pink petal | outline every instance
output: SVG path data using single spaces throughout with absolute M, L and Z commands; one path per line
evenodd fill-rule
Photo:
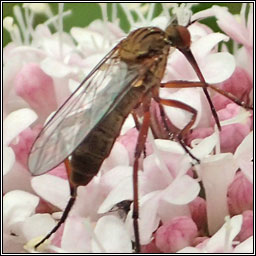
M 199 232 L 200 230 L 202 234 L 205 233 L 206 233 L 207 227 L 207 218 L 206 207 L 206 203 L 205 199 L 201 198 L 202 197 L 198 197 L 191 202 L 190 202 L 189 206 L 191 213 L 191 217 L 193 220 L 197 225 Z
M 3 249 L 2 249 L 4 254 L 13 254 L 20 253 L 27 254 L 27 252 L 24 248 L 24 242 L 26 242 L 22 240 L 18 240 L 16 237 L 8 235 L 7 236 L 4 232 L 3 237 Z
M 202 109 L 201 94 L 201 90 L 198 90 L 194 88 L 187 88 L 185 89 L 181 89 L 176 92 L 165 95 L 166 94 L 160 92 L 161 98 L 172 99 L 177 100 L 189 105 L 198 111 L 197 116 L 197 120 L 193 126 L 193 127 L 197 127 L 196 126 L 201 117 Z M 191 113 L 178 108 L 168 107 L 164 107 L 167 114 L 171 121 L 177 128 L 182 129 L 191 119 Z
M 233 252 L 239 254 L 239 253 L 242 254 L 246 253 L 251 254 L 253 254 L 254 250 L 254 237 L 252 236 L 248 238 L 248 239 L 236 246 Z
M 188 204 L 182 205 L 175 205 L 168 202 L 164 200 L 160 200 L 159 203 L 158 214 L 160 217 L 162 223 L 163 223 L 167 222 L 176 217 L 181 216 L 191 216 L 190 210 Z
M 49 233 L 50 230 L 54 227 L 56 223 L 54 219 L 48 214 L 36 214 L 26 219 L 22 225 L 22 232 L 27 241 L 28 241 L 36 237 L 43 236 Z
M 206 35 L 198 40 L 192 44 L 191 48 L 192 52 L 195 52 L 198 59 L 202 59 L 206 57 L 219 42 L 224 41 L 228 41 L 228 37 L 225 35 L 221 33 L 213 33 Z
M 98 213 L 103 213 L 108 211 L 115 205 L 119 202 L 120 202 L 124 200 L 133 200 L 133 192 L 132 173 L 131 175 L 132 170 L 130 168 L 130 175 L 128 175 L 121 180 L 117 186 L 112 189 L 112 190 L 108 195 L 100 207 L 98 211 Z M 138 183 L 140 184 L 139 189 L 139 195 L 143 186 L 141 184 L 147 181 L 139 174 L 139 181 Z
M 65 180 L 52 175 L 46 174 L 45 175 L 37 176 L 38 177 L 33 177 L 31 181 L 31 184 L 35 192 L 41 197 L 52 204 L 63 210 L 66 206 L 70 195 L 68 182 Z
M 120 165 L 127 166 L 129 165 L 129 158 L 128 153 L 126 149 L 121 143 L 117 141 L 114 145 L 109 156 L 103 163 L 101 170 L 105 171 L 110 170 L 115 167 Z
M 242 215 L 237 215 L 227 220 L 227 222 L 209 239 L 204 249 L 208 252 L 218 253 L 219 252 L 225 252 L 226 247 L 229 251 L 231 246 L 232 242 L 236 236 L 240 231 L 242 223 Z
M 120 165 L 119 166 L 115 166 L 112 170 L 110 170 L 103 175 L 100 180 L 100 183 L 110 189 L 112 189 L 118 186 L 123 179 L 125 179 L 132 176 L 132 167 L 127 165 L 128 166 L 124 166 Z
M 254 227 L 253 222 L 254 218 L 253 216 L 253 212 L 252 210 L 248 210 L 248 211 L 243 212 L 243 223 L 241 229 L 241 230 L 236 238 L 237 241 L 237 239 L 241 242 L 245 241 L 247 239 L 252 236 L 253 236 L 253 231 Z
M 49 77 L 62 78 L 67 76 L 73 73 L 77 73 L 78 71 L 78 69 L 74 67 L 66 65 L 63 63 L 61 63 L 61 62 L 51 58 L 45 58 L 41 63 L 40 68 L 41 66 L 42 71 L 44 71 Z
M 26 101 L 27 101 L 32 108 L 36 110 L 36 112 L 42 114 L 46 117 L 50 113 L 57 108 L 57 105 L 55 93 L 53 79 L 49 76 L 42 70 L 38 64 L 34 63 L 29 63 L 24 66 L 15 77 L 14 85 L 15 87 L 16 93 Z M 58 68 L 54 67 L 55 73 Z M 48 100 L 41 100 L 46 99 Z
M 7 145 L 20 133 L 29 126 L 37 119 L 37 115 L 36 114 L 33 110 L 26 108 L 22 109 L 20 109 L 13 112 L 8 115 L 5 119 L 3 123 L 3 134 L 4 134 L 3 138 L 3 142 L 6 146 Z
M 229 210 L 231 215 L 235 215 L 243 213 L 246 210 L 252 210 L 253 208 L 253 184 L 244 176 L 242 172 L 238 172 L 235 177 L 233 181 L 230 185 L 228 189 L 228 198 Z
M 237 147 L 242 141 L 245 136 L 250 132 L 251 121 L 248 115 L 244 115 L 245 119 L 240 121 L 239 119 L 239 115 L 241 111 L 241 108 L 237 105 L 234 103 L 232 103 L 227 105 L 225 109 L 218 111 L 218 114 L 219 118 L 222 122 L 223 127 L 221 132 L 220 133 L 221 152 L 231 152 L 233 153 Z M 233 123 L 229 125 L 225 125 L 224 121 L 222 120 L 227 120 L 233 118 L 235 118 L 238 117 L 237 123 Z M 245 112 L 245 114 L 247 113 L 249 112 Z
M 191 133 L 188 136 L 188 145 L 192 144 L 191 143 L 191 141 L 195 140 L 193 139 L 203 139 L 209 136 L 213 133 L 214 129 L 210 127 L 206 127 L 202 128 L 199 128 L 193 129 Z
M 253 161 L 252 163 L 253 155 L 253 132 L 250 132 L 244 139 L 240 145 L 237 148 L 234 156 L 241 170 L 247 178 L 252 184 L 253 180 Z
M 236 67 L 235 71 L 229 79 L 223 82 L 221 86 L 223 90 L 224 90 L 231 93 L 237 97 L 241 99 L 242 96 L 245 96 L 249 94 L 251 90 L 253 85 L 251 80 L 246 70 L 240 67 Z
M 234 177 L 236 171 L 238 167 L 234 160 L 233 155 L 229 153 L 223 153 L 205 158 L 201 163 L 201 169 L 200 171 L 204 188 L 205 188 L 207 209 L 207 213 L 209 233 L 213 234 L 222 226 L 224 221 L 224 217 L 229 214 L 227 203 L 227 192 L 229 184 L 231 183 Z
M 190 202 L 195 199 L 198 194 L 200 190 L 200 187 L 197 181 L 187 175 L 184 175 L 174 180 L 164 191 L 163 199 L 172 204 L 182 205 Z
M 39 202 L 39 198 L 36 196 L 31 194 L 24 191 L 16 190 L 12 190 L 14 191 L 9 192 L 4 196 L 3 201 L 3 220 L 5 227 L 7 230 L 11 228 L 11 225 L 16 224 L 14 223 L 22 222 L 28 217 L 35 212 L 35 209 Z
M 211 54 L 206 57 L 204 61 L 205 61 L 205 65 L 202 69 L 203 74 L 206 81 L 213 84 L 215 83 L 219 83 L 227 79 L 231 76 L 235 69 L 235 61 L 234 56 L 226 52 L 218 52 L 220 53 Z
M 7 174 L 10 171 L 14 164 L 15 160 L 15 155 L 11 147 L 9 147 L 3 146 L 3 160 L 4 158 L 3 165 L 3 175 Z
M 165 168 L 161 168 L 159 165 L 159 161 L 156 155 L 152 154 L 144 159 L 143 163 L 144 167 L 144 175 L 148 182 L 145 184 L 145 188 L 143 188 L 144 190 L 148 192 L 156 190 L 164 189 L 169 183 L 171 179 L 171 177 L 169 173 L 168 172 L 168 168 L 165 173 Z
M 199 254 L 203 253 L 200 249 L 192 247 L 188 247 L 190 246 L 186 247 L 182 249 L 177 251 L 176 253 L 191 254 L 189 253 L 194 254 Z
M 155 191 L 143 196 L 140 200 L 140 210 L 139 208 L 140 213 L 139 220 L 140 234 L 140 238 L 141 244 L 147 244 L 151 241 L 152 235 L 152 234 L 157 228 L 159 226 L 160 218 L 157 213 L 159 204 L 160 195 L 159 191 Z M 130 233 L 133 234 L 133 238 L 134 237 L 133 220 L 131 217 L 132 212 L 131 210 L 128 216 L 127 215 L 126 225 L 128 225 L 130 229 Z
M 39 133 L 42 128 L 41 124 L 36 126 L 32 128 L 34 129 L 28 128 L 27 128 L 20 133 L 18 137 L 18 143 L 12 143 L 11 146 L 13 149 L 15 153 L 17 161 L 18 161 L 27 169 L 28 169 L 27 165 L 27 161 L 29 153 L 30 153 L 31 147 L 35 139 Z
M 85 220 L 86 219 L 75 216 L 70 216 L 65 223 L 65 225 L 61 243 L 61 248 L 67 251 L 67 252 L 78 253 L 83 253 L 90 252 L 91 250 L 91 235 L 89 229 L 88 231 L 85 224 Z
M 23 190 L 28 192 L 33 193 L 33 189 L 31 187 L 31 176 L 29 172 L 19 163 L 16 161 L 14 164 L 13 168 L 3 177 L 3 192 L 6 193 L 13 190 Z
M 176 218 L 175 218 L 161 226 L 156 232 L 156 245 L 162 252 L 167 253 L 173 253 L 191 244 L 193 239 L 196 237 L 197 233 L 197 228 L 195 224 L 192 220 L 191 218 L 185 216 L 181 216 Z
M 101 246 L 100 248 L 99 246 L 95 240 L 92 241 L 92 252 L 95 253 L 131 253 L 132 251 L 132 247 L 131 240 L 129 234 L 125 228 L 124 224 L 121 220 L 116 217 L 112 216 L 105 216 L 98 220 L 94 231 L 97 239 L 100 242 Z

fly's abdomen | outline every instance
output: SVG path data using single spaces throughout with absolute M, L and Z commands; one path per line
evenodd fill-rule
M 124 121 L 124 117 L 118 113 L 114 111 L 93 130 L 91 132 L 75 151 L 73 152 L 71 160 L 71 166 L 72 170 L 71 177 L 71 181 L 76 185 L 84 185 L 88 184 L 93 177 L 97 174 L 104 160 L 109 154 L 116 139 L 119 134 L 122 125 Z
M 142 86 L 140 87 L 131 89 L 128 93 L 112 111 L 101 121 L 99 123 L 88 135 L 76 150 L 73 152 L 71 160 L 71 169 L 72 167 L 71 180 L 74 185 L 84 185 L 88 184 L 93 177 L 97 174 L 101 166 L 103 161 L 107 158 L 117 137 L 119 136 L 121 128 L 125 119 L 138 102 L 138 101 L 147 89 Z

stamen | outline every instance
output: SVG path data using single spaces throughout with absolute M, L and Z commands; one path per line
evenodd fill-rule
M 124 3 L 119 3 L 123 10 L 128 20 L 128 23 L 129 21 L 131 27 L 133 28 L 135 24 L 134 20 L 130 12 L 127 7 L 126 7 Z
M 106 44 L 108 29 L 107 24 L 108 20 L 107 9 L 107 4 L 105 3 L 99 3 L 99 4 L 101 8 L 102 13 L 102 17 L 104 24 L 106 28 L 107 29 L 102 30 L 104 31 L 103 41 L 101 42 L 101 46 L 99 46 L 95 43 L 96 48 L 101 49 L 99 48 L 104 48 L 105 42 Z M 93 41 L 95 41 L 94 38 L 93 37 Z
M 150 4 L 150 6 L 147 16 L 146 21 L 147 19 L 147 23 L 149 23 L 153 18 L 154 11 L 155 7 L 155 3 L 151 3 L 153 4 Z
M 3 19 L 3 26 L 9 33 L 12 41 L 18 45 L 20 45 L 22 44 L 22 40 L 21 37 L 20 32 L 16 24 L 13 23 L 13 21 L 14 21 L 12 17 L 8 16 Z
M 170 16 L 168 4 L 164 3 L 162 3 L 162 5 L 164 16 L 166 16 L 169 20 L 170 18 Z
M 18 22 L 18 24 L 22 33 L 24 39 L 24 41 L 27 36 L 28 36 L 27 33 L 26 27 L 24 22 L 23 17 L 21 10 L 21 8 L 17 5 L 15 5 L 13 9 L 14 14 Z
M 246 14 L 245 16 L 246 12 L 247 3 L 242 3 L 242 5 L 240 13 L 240 17 L 241 21 L 240 19 L 242 26 L 246 27 Z
M 64 3 L 59 3 L 58 6 L 59 7 L 58 12 L 58 36 L 60 57 L 62 60 L 63 54 L 63 42 L 62 38 L 63 34 L 63 17 Z
M 117 3 L 112 3 L 112 15 L 111 20 L 114 24 L 116 22 L 117 18 Z
M 56 21 L 59 17 L 57 16 L 59 15 L 56 15 L 52 17 L 45 22 L 43 24 L 47 26 L 48 26 L 52 24 L 57 28 Z M 62 15 L 63 18 L 66 16 L 70 15 L 72 12 L 73 11 L 70 10 L 63 12 Z
M 24 36 L 24 43 L 25 45 L 29 45 L 29 40 L 31 34 L 31 37 L 33 33 L 32 30 L 33 32 L 32 24 L 33 18 L 31 21 L 31 15 L 30 17 L 28 8 L 25 8 L 25 21 L 27 26 L 26 33 Z
M 106 23 L 107 23 L 108 19 L 107 12 L 107 4 L 105 3 L 99 3 L 99 5 L 101 9 L 103 22 Z
M 138 16 L 140 20 L 144 25 L 146 21 L 146 20 L 142 13 L 140 13 L 142 12 L 138 10 L 140 9 L 134 9 L 135 12 Z
M 230 250 L 232 247 L 232 245 L 230 243 L 230 235 L 232 227 L 231 224 L 230 218 L 231 217 L 227 216 L 225 218 L 226 225 L 225 226 L 226 231 L 225 234 L 224 250 L 224 252 L 230 252 Z

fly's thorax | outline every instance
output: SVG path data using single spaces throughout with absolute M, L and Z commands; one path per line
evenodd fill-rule
M 144 28 L 141 28 L 134 31 L 125 39 L 121 42 L 119 51 L 119 55 L 121 59 L 125 62 L 132 63 L 139 63 L 144 61 L 145 59 L 150 58 L 157 56 L 163 55 L 164 53 L 169 47 L 168 43 L 166 43 L 165 37 L 166 35 L 164 31 L 156 27 L 148 27 Z

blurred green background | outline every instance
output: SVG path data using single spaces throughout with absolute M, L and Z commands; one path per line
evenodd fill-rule
M 84 27 L 87 26 L 92 20 L 98 19 L 102 17 L 101 13 L 101 9 L 97 3 L 64 3 L 64 10 L 72 10 L 72 14 L 64 19 L 64 30 L 68 32 L 72 26 Z M 13 6 L 18 5 L 22 6 L 23 3 L 3 3 L 3 17 L 9 16 L 13 16 Z M 235 14 L 240 13 L 241 3 L 218 3 L 218 5 L 223 6 L 227 6 L 232 13 Z M 121 27 L 124 31 L 128 31 L 129 25 L 123 12 L 121 8 L 118 8 L 118 16 L 120 19 L 120 23 Z M 217 3 L 201 3 L 192 8 L 193 12 L 197 12 L 200 10 L 206 9 Z M 203 22 L 210 26 L 217 32 L 218 30 L 214 21 L 214 18 L 209 18 Z M 10 37 L 8 32 L 5 29 L 3 32 L 3 42 L 4 46 L 10 41 Z M 36 15 L 34 24 L 38 24 L 45 21 L 45 15 Z M 49 3 L 51 9 L 54 14 L 57 14 L 58 10 L 58 3 Z M 155 14 L 160 13 L 162 8 L 160 4 L 156 4 Z M 108 6 L 108 15 L 110 15 L 111 9 L 111 2 Z

